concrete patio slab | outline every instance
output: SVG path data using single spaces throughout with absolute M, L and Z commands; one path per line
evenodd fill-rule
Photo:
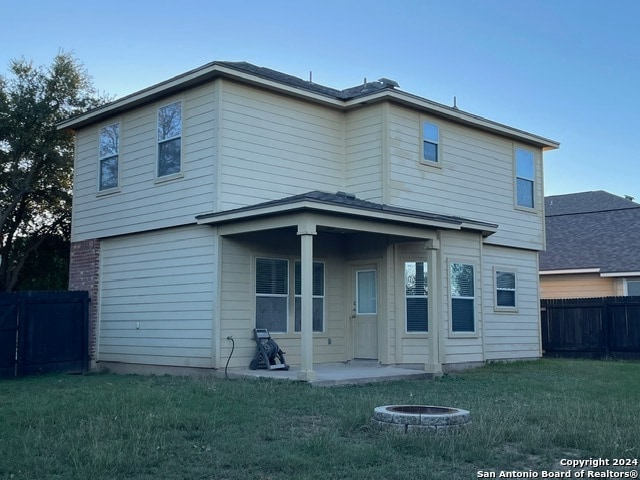
M 381 365 L 377 362 L 363 361 L 356 361 L 344 363 L 316 364 L 313 367 L 315 375 L 315 379 L 309 382 L 314 386 L 333 386 L 359 384 L 406 379 L 431 379 L 435 376 L 424 371 L 424 367 Z M 265 378 L 298 381 L 299 367 L 292 367 L 288 370 L 251 370 L 247 368 L 229 368 L 227 372 L 229 378 Z

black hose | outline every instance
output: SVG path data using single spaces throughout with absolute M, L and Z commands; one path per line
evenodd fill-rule
M 225 378 L 228 379 L 229 379 L 227 372 L 228 367 L 231 357 L 233 354 L 235 346 L 235 344 L 234 340 L 232 336 L 229 336 L 226 338 L 232 342 L 232 348 L 230 354 L 226 363 L 225 370 Z

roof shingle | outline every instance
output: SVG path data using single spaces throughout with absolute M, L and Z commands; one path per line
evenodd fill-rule
M 596 191 L 545 197 L 547 251 L 540 253 L 540 271 L 575 269 L 599 268 L 601 273 L 626 272 L 640 272 L 640 205 L 629 199 L 620 197 L 603 191 Z

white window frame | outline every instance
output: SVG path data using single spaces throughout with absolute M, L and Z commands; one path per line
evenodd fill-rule
M 514 151 L 514 186 L 515 204 L 516 208 L 531 211 L 535 211 L 537 207 L 536 188 L 537 184 L 536 179 L 536 163 L 535 152 L 532 150 L 518 146 L 515 146 Z M 523 205 L 519 203 L 519 180 L 525 181 L 531 183 L 531 206 L 527 205 Z M 529 177 L 522 175 L 518 168 L 519 152 L 522 152 L 530 156 L 532 172 L 532 177 Z
M 121 155 L 120 153 L 121 149 L 122 126 L 120 121 L 116 121 L 102 126 L 98 130 L 98 159 L 97 186 L 98 194 L 105 194 L 117 192 L 120 188 Z M 102 155 L 101 150 L 103 131 L 113 126 L 117 126 L 118 136 L 115 155 L 111 152 L 107 155 Z M 102 185 L 102 165 L 104 161 L 109 160 L 115 158 L 117 171 L 116 180 L 116 185 L 114 186 L 103 188 Z
M 408 335 L 423 335 L 428 334 L 429 323 L 428 312 L 428 307 L 426 312 L 427 318 L 427 330 L 409 330 L 408 321 L 408 299 L 413 298 L 429 300 L 428 289 L 428 270 L 429 266 L 427 262 L 423 260 L 417 260 L 413 261 L 407 260 L 403 262 L 403 277 L 402 286 L 404 293 L 404 315 L 405 333 Z M 407 268 L 407 264 L 416 264 L 418 263 L 425 263 L 425 268 L 427 293 L 423 295 L 408 295 L 406 290 Z
M 289 314 L 290 310 L 290 290 L 291 286 L 290 277 L 290 264 L 289 259 L 277 257 L 257 256 L 254 261 L 255 270 L 253 274 L 254 282 L 255 304 L 254 325 L 258 328 L 264 328 L 262 327 L 257 327 L 258 317 L 257 305 L 259 297 L 278 298 L 286 298 L 286 308 L 285 329 L 284 331 L 276 330 L 269 330 L 270 333 L 288 334 L 289 330 L 290 316 Z M 281 261 L 286 262 L 286 280 L 287 282 L 285 294 L 258 293 L 257 270 L 258 261 L 262 260 Z
M 478 275 L 478 268 L 475 263 L 467 260 L 450 259 L 448 262 L 448 271 L 447 273 L 449 289 L 448 287 L 449 327 L 449 337 L 478 337 L 478 297 Z M 456 264 L 472 266 L 473 270 L 473 296 L 457 296 L 453 294 L 452 281 L 452 266 Z M 453 325 L 453 302 L 455 299 L 468 300 L 473 300 L 473 306 L 472 311 L 473 315 L 473 330 L 465 331 L 454 330 Z
M 313 300 L 322 299 L 322 330 L 313 330 L 313 333 L 324 333 L 326 322 L 326 304 L 325 300 L 326 296 L 326 263 L 322 261 L 313 260 L 314 267 L 317 264 L 322 265 L 322 294 L 320 295 L 312 294 Z M 296 295 L 296 271 L 295 267 L 299 264 L 301 269 L 301 259 L 294 259 L 294 280 L 293 284 L 294 290 L 294 316 L 293 314 L 294 322 L 293 331 L 296 333 L 301 333 L 301 329 L 296 331 L 296 311 L 295 303 L 297 299 L 301 299 L 301 293 Z
M 628 290 L 629 283 L 639 283 L 640 285 L 640 279 L 625 279 L 625 289 L 624 287 L 625 292 L 625 296 L 629 296 L 629 288 Z
M 183 173 L 183 167 L 184 163 L 183 159 L 184 155 L 183 141 L 184 133 L 184 101 L 181 99 L 177 99 L 159 106 L 156 113 L 156 156 L 155 173 L 156 181 L 160 181 L 160 182 L 182 177 Z M 179 103 L 180 105 L 180 134 L 164 138 L 160 138 L 159 132 L 160 118 L 160 110 Z M 161 145 L 175 140 L 179 140 L 180 151 L 179 162 L 179 168 L 177 172 L 168 173 L 161 175 L 160 172 L 160 151 Z
M 378 311 L 378 285 L 377 270 L 369 268 L 367 269 L 356 269 L 356 311 L 356 315 L 377 315 Z M 374 276 L 375 286 L 374 284 L 375 299 L 374 312 L 365 312 L 361 311 L 360 307 L 359 288 L 359 279 L 360 281 L 359 273 L 373 272 Z
M 436 167 L 442 167 L 441 134 L 441 128 L 440 124 L 435 122 L 431 118 L 422 117 L 420 120 L 420 161 L 422 164 Z M 436 160 L 425 159 L 425 143 L 429 143 L 435 146 L 436 156 Z M 426 138 L 425 133 L 425 125 L 432 125 L 437 131 L 437 138 Z
M 494 267 L 493 270 L 494 298 L 494 311 L 499 312 L 505 312 L 514 313 L 518 312 L 518 274 L 513 268 L 501 267 Z M 505 291 L 512 291 L 514 294 L 514 305 L 512 306 L 498 305 L 498 290 Z M 514 285 L 513 289 L 501 287 L 498 286 L 498 273 L 513 274 Z

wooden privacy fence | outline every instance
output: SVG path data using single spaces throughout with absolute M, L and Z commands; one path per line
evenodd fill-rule
M 541 319 L 542 347 L 545 354 L 555 356 L 623 357 L 640 358 L 640 297 L 603 297 L 601 298 L 566 299 L 546 299 L 541 301 Z
M 30 292 L 0 293 L 0 377 L 11 377 L 55 371 L 82 373 L 88 369 L 88 292 L 73 292 Z

